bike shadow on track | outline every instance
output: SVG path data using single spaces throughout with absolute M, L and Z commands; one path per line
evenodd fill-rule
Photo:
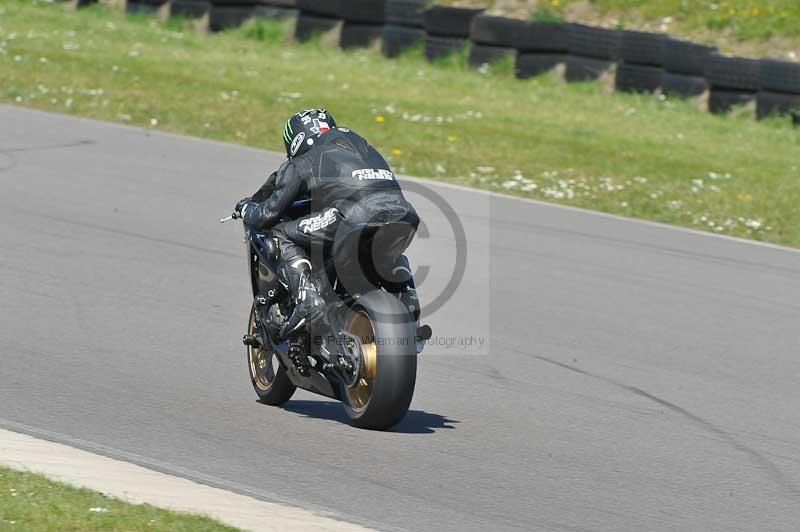
M 403 420 L 388 432 L 412 434 L 433 434 L 439 429 L 455 429 L 455 424 L 460 422 L 441 415 L 418 410 L 409 410 Z M 322 401 L 297 400 L 287 402 L 281 409 L 311 418 L 328 420 L 348 424 L 349 419 L 340 403 L 335 401 Z

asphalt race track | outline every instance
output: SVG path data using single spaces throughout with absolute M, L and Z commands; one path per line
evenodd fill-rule
M 249 306 L 240 224 L 218 224 L 239 198 L 254 191 L 282 157 L 263 151 L 0 105 L 0 426 L 40 435 L 270 500 L 283 501 L 383 530 L 436 531 L 794 531 L 800 521 L 800 252 L 450 187 L 432 186 L 457 213 L 466 233 L 466 274 L 454 296 L 426 319 L 438 340 L 422 353 L 413 410 L 394 433 L 376 433 L 350 428 L 338 404 L 301 392 L 283 410 L 258 404 L 249 382 L 241 340 Z M 447 218 L 429 202 L 418 201 L 428 229 L 410 250 L 414 264 L 431 268 L 419 291 L 430 303 L 448 282 L 458 248 Z

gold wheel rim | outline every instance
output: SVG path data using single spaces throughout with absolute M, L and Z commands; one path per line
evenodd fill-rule
M 251 377 L 255 385 L 262 391 L 268 391 L 275 379 L 275 372 L 273 366 L 273 359 L 272 352 L 264 349 L 248 346 L 248 359 Z M 255 312 L 252 310 L 248 328 L 248 334 L 253 335 L 255 331 Z
M 359 310 L 352 318 L 346 328 L 347 332 L 359 338 L 364 359 L 361 373 L 355 385 L 346 389 L 351 408 L 357 411 L 363 411 L 369 403 L 372 393 L 375 379 L 377 362 L 377 348 L 374 336 L 374 332 L 371 321 L 367 313 Z

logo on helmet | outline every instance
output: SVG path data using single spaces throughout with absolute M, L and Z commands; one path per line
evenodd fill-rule
M 296 136 L 295 136 L 291 144 L 290 148 L 290 152 L 293 157 L 296 154 L 302 144 L 302 143 L 305 138 L 305 132 L 301 132 Z
M 316 135 L 327 133 L 331 129 L 328 123 L 315 118 L 313 120 L 313 124 L 310 128 L 310 131 Z

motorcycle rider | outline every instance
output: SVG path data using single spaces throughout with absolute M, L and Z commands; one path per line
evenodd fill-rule
M 312 271 L 312 255 L 317 258 L 316 251 L 332 245 L 344 224 L 347 228 L 366 223 L 374 225 L 401 222 L 409 228 L 408 234 L 402 235 L 397 242 L 399 259 L 390 266 L 387 284 L 391 284 L 409 309 L 418 319 L 419 307 L 408 261 L 401 254 L 411 242 L 420 220 L 415 210 L 404 197 L 396 177 L 380 153 L 358 134 L 346 128 L 338 127 L 333 117 L 324 109 L 309 109 L 292 115 L 285 124 L 283 138 L 288 158 L 255 194 L 236 203 L 235 211 L 247 225 L 257 230 L 271 230 L 280 250 L 279 276 L 294 296 L 294 310 L 281 329 L 280 336 L 285 338 L 304 325 L 318 319 L 324 312 L 324 303 Z M 275 224 L 295 200 L 304 197 L 312 198 L 312 214 Z

